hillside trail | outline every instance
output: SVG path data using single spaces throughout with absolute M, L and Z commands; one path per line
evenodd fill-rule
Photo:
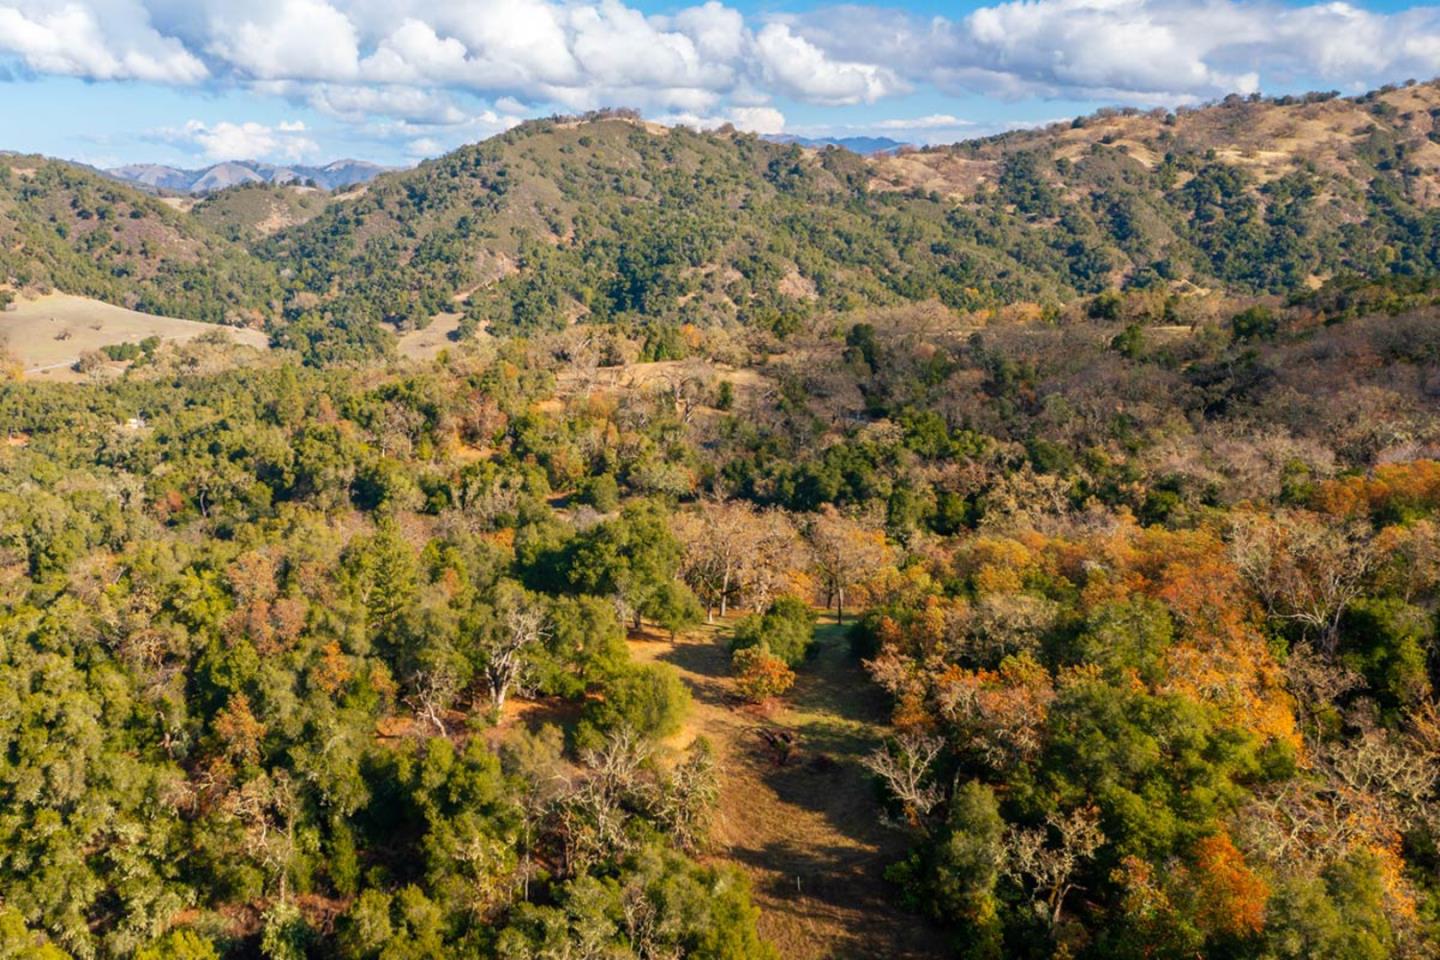
M 871 778 L 860 761 L 882 742 L 887 709 L 884 697 L 849 654 L 844 628 L 829 618 L 817 627 L 817 653 L 797 669 L 797 682 L 783 702 L 767 713 L 740 705 L 734 697 L 726 641 L 730 631 L 723 625 L 705 627 L 673 643 L 648 636 L 630 642 L 636 660 L 667 662 L 678 669 L 695 698 L 686 728 L 670 743 L 681 748 L 697 736 L 707 737 L 717 752 L 722 780 L 712 859 L 735 864 L 751 878 L 761 932 L 787 960 L 915 960 L 949 955 L 943 936 L 931 925 L 899 908 L 883 871 L 906 853 L 907 835 L 882 821 Z M 788 731 L 794 741 L 791 756 L 782 764 L 758 730 Z

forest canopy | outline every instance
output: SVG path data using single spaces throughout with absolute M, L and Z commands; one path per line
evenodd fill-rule
M 0 280 L 19 297 L 52 287 L 176 315 L 269 330 L 276 349 L 246 354 L 221 342 L 115 344 L 69 384 L 16 374 L 0 390 L 0 958 L 599 958 L 749 960 L 798 952 L 991 958 L 1427 958 L 1440 946 L 1440 287 L 1435 279 L 1434 208 L 1419 171 L 1432 114 L 1375 106 L 1430 94 L 1428 85 L 1348 100 L 1232 101 L 1185 113 L 1110 113 L 889 162 L 722 133 L 654 132 L 625 114 L 539 121 L 376 183 L 282 231 L 226 235 L 141 193 L 60 164 L 0 155 Z M 1212 144 L 1272 121 L 1278 115 L 1366 125 L 1336 165 L 1236 163 Z M 395 351 L 396 336 L 443 317 L 455 331 L 431 356 Z M 798 852 L 783 841 L 806 813 L 850 846 Z M 967 181 L 943 192 L 894 182 L 909 163 Z

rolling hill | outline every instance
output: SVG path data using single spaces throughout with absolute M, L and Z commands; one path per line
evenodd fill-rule
M 207 195 L 192 202 L 186 201 L 188 212 L 205 227 L 233 241 L 250 242 L 303 223 L 320 214 L 338 196 L 319 189 L 297 185 L 250 182 Z
M 624 113 L 526 123 L 506 134 L 374 182 L 366 197 L 274 237 L 261 254 L 294 265 L 298 289 L 315 308 L 308 340 L 332 339 L 342 315 L 349 334 L 372 324 L 417 325 L 466 296 L 472 321 L 508 331 L 554 327 L 584 316 L 652 327 L 738 322 L 782 327 L 808 311 L 932 299 L 962 311 L 1021 301 L 1052 305 L 1114 287 L 1221 288 L 1247 294 L 1280 294 L 1318 285 L 1338 274 L 1424 273 L 1435 267 L 1440 148 L 1433 140 L 1440 88 L 1427 84 L 1390 88 L 1348 100 L 1327 94 L 1274 100 L 1233 98 L 1204 108 L 1170 112 L 1107 111 L 1066 124 L 935 149 L 866 158 L 838 149 L 812 150 L 727 131 L 710 134 L 656 127 Z
M 241 326 L 255 326 L 275 314 L 281 293 L 275 269 L 242 247 L 214 233 L 194 218 L 152 197 L 79 166 L 35 156 L 0 156 L 0 281 L 21 289 L 51 290 L 93 298 L 146 313 Z
M 684 324 L 757 326 L 782 332 L 812 314 L 933 299 L 960 313 L 1022 302 L 1043 310 L 1111 288 L 1218 289 L 1245 295 L 1287 294 L 1320 286 L 1334 276 L 1424 275 L 1440 261 L 1440 86 L 1418 83 L 1354 97 L 1237 98 L 1180 112 L 1109 110 L 1064 124 L 937 148 L 865 157 L 837 148 L 811 149 L 726 130 L 710 133 L 660 127 L 623 111 L 535 121 L 405 171 L 385 173 L 341 203 L 322 205 L 296 191 L 263 186 L 222 192 L 184 214 L 76 167 L 7 156 L 0 208 L 18 210 L 0 228 L 12 235 L 0 264 L 23 285 L 37 283 L 185 318 L 273 323 L 282 338 L 318 363 L 386 350 L 394 332 L 423 327 L 434 316 L 464 309 L 461 334 L 482 324 L 500 333 L 556 329 L 582 318 L 616 323 L 651 340 L 657 358 Z

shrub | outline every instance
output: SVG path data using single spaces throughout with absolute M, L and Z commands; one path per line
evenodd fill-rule
M 772 603 L 763 615 L 751 615 L 738 622 L 729 647 L 734 652 L 761 645 L 791 668 L 806 659 L 812 648 L 815 624 L 815 616 L 809 605 L 796 597 L 782 596 Z
M 84 351 L 80 357 L 72 366 L 75 371 L 81 373 L 91 373 L 103 368 L 105 361 L 105 356 L 98 351 Z
M 736 676 L 737 689 L 744 698 L 756 704 L 786 693 L 794 684 L 795 674 L 782 659 L 773 655 L 763 646 L 750 646 L 735 651 L 732 658 L 732 669 Z
M 717 389 L 714 405 L 718 410 L 724 411 L 728 411 L 732 409 L 734 405 L 735 395 L 733 383 L 726 381 L 721 381 Z
M 1262 305 L 1255 305 L 1237 314 L 1231 320 L 1232 336 L 1236 342 L 1270 341 L 1278 334 L 1279 322 L 1270 309 Z
M 673 668 L 663 664 L 628 666 L 607 683 L 603 700 L 593 701 L 586 707 L 576 739 L 583 746 L 598 742 L 604 733 L 627 727 L 643 737 L 658 739 L 677 733 L 691 703 L 690 693 Z
M 619 506 L 619 487 L 613 474 L 605 473 L 590 478 L 585 484 L 581 494 L 581 500 L 603 513 L 613 512 Z

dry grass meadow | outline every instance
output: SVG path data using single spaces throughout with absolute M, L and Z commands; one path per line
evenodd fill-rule
M 140 341 L 153 336 L 170 343 L 184 343 L 220 330 L 233 342 L 265 350 L 269 340 L 263 332 L 145 314 L 86 298 L 61 294 L 51 294 L 35 298 L 21 298 L 0 314 L 0 344 L 19 361 L 27 379 L 63 381 L 85 378 L 71 369 L 83 353 L 109 345 Z M 109 364 L 119 370 L 124 364 Z

